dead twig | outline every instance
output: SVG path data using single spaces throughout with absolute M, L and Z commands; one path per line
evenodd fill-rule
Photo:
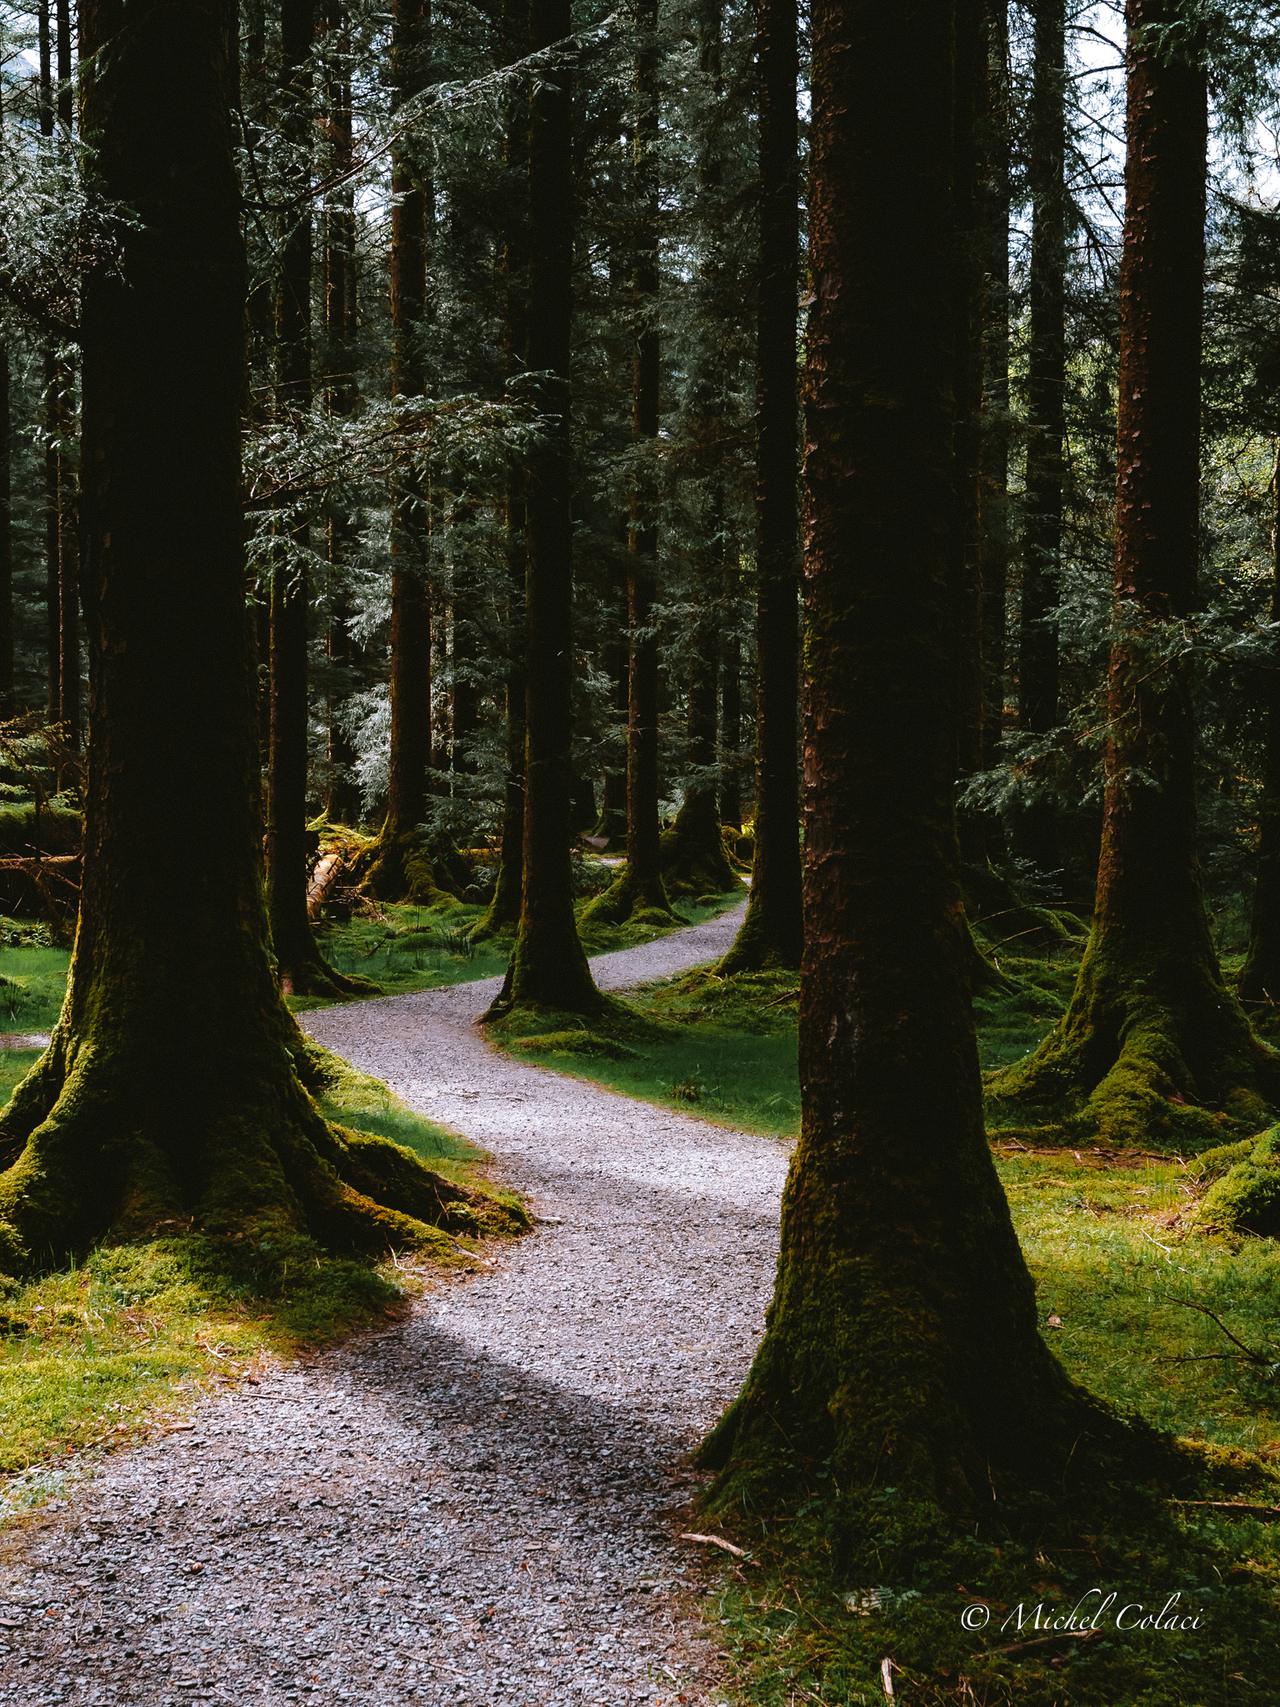
M 678 1538 L 690 1542 L 715 1547 L 739 1559 L 747 1559 L 749 1556 L 746 1550 L 720 1536 L 697 1532 L 682 1532 Z

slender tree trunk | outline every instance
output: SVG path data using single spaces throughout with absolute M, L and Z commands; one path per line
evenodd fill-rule
M 741 645 L 738 627 L 737 563 L 725 565 L 724 603 L 726 615 L 720 669 L 721 692 L 720 731 L 722 766 L 719 813 L 721 822 L 736 829 L 741 829 L 743 814 L 742 796 L 741 709 Z
M 984 383 L 981 494 L 981 550 L 983 691 L 982 768 L 995 765 L 1001 741 L 1006 690 L 1009 539 L 1008 490 L 1010 427 L 1010 337 L 1009 302 L 1010 152 L 1009 29 L 1007 0 L 985 0 L 987 71 L 985 97 L 982 224 L 985 280 L 983 330 Z
M 59 463 L 58 440 L 60 413 L 57 400 L 58 372 L 56 353 L 52 343 L 46 343 L 42 352 L 42 390 L 44 439 L 44 538 L 46 621 L 46 664 L 48 715 L 53 723 L 61 718 L 61 689 L 59 553 Z M 54 148 L 55 108 L 53 88 L 53 38 L 51 0 L 40 0 L 38 12 L 38 89 L 39 125 L 43 148 L 50 157 Z
M 630 493 L 626 560 L 629 649 L 628 681 L 626 870 L 591 906 L 587 917 L 617 921 L 646 914 L 670 917 L 670 906 L 663 881 L 659 812 L 659 652 L 654 613 L 658 576 L 658 479 L 655 458 L 660 421 L 659 266 L 659 186 L 657 152 L 659 126 L 657 0 L 636 0 L 635 119 L 632 134 L 632 183 L 637 218 L 630 288 L 635 322 L 632 373 L 632 439 L 640 458 Z
M 181 1221 L 269 1246 L 305 1231 L 336 1246 L 381 1248 L 424 1240 L 423 1218 L 450 1220 L 458 1192 L 382 1141 L 353 1140 L 325 1122 L 299 1076 L 317 1066 L 279 996 L 269 957 L 262 884 L 260 790 L 244 575 L 240 440 L 244 352 L 244 258 L 230 119 L 237 14 L 230 0 L 80 0 L 85 64 L 82 114 L 96 194 L 137 213 L 111 264 L 90 272 L 83 292 L 83 455 L 91 726 L 81 913 L 66 1002 L 52 1042 L 0 1118 L 0 1271 L 44 1265 L 103 1236 L 134 1238 Z
M 380 853 L 368 883 L 384 899 L 430 899 L 437 887 L 429 860 L 412 838 L 427 815 L 427 773 L 432 757 L 431 696 L 432 626 L 426 572 L 427 528 L 424 481 L 405 447 L 394 476 L 391 503 L 390 743 L 387 814 Z M 425 307 L 428 192 L 412 140 L 401 138 L 393 155 L 390 283 L 393 395 L 407 399 L 423 396 L 427 386 L 420 338 Z M 395 0 L 393 8 L 392 83 L 397 107 L 416 97 L 427 87 L 431 19 L 426 0 Z
M 1104 818 L 1093 926 L 1071 1005 L 1031 1061 L 1000 1076 L 996 1094 L 1067 1118 L 1104 1141 L 1201 1147 L 1224 1137 L 1223 1115 L 1256 1131 L 1280 1092 L 1280 1061 L 1255 1038 L 1237 1001 L 1223 986 L 1203 901 L 1197 856 L 1194 778 L 1195 725 L 1187 659 L 1161 655 L 1161 637 L 1194 608 L 1198 564 L 1200 392 L 1207 115 L 1206 80 L 1199 41 L 1157 52 L 1147 31 L 1180 17 L 1177 0 L 1128 0 L 1129 54 L 1126 214 L 1120 282 L 1120 346 L 1114 623 L 1108 677 L 1109 736 L 1104 757 Z
M 1249 948 L 1239 983 L 1239 994 L 1247 1001 L 1280 1003 L 1280 661 L 1266 672 L 1263 699 L 1265 722 L 1265 739 L 1256 884 L 1253 899 Z M 1272 481 L 1272 551 L 1273 573 L 1271 619 L 1280 624 L 1280 447 L 1278 443 Z
M 987 46 L 982 8 L 968 4 L 956 8 L 956 59 L 953 166 L 956 237 L 953 285 L 954 343 L 955 505 L 950 560 L 954 632 L 956 763 L 958 777 L 965 780 L 981 767 L 983 721 L 981 509 L 983 454 L 983 297 L 985 253 L 980 201 L 983 110 L 987 73 Z M 957 814 L 962 860 L 967 864 L 986 864 L 986 827 L 975 814 L 962 810 Z
M 529 100 L 529 289 L 528 368 L 538 379 L 538 404 L 546 425 L 527 459 L 526 696 L 525 818 L 521 906 L 514 952 L 493 1015 L 524 1005 L 590 1013 L 603 1006 L 575 928 L 571 861 L 573 524 L 571 498 L 570 356 L 573 307 L 572 280 L 575 217 L 572 142 L 572 74 L 562 59 L 541 72 Z M 531 0 L 529 50 L 535 53 L 566 37 L 572 29 L 569 0 Z
M 335 62 L 326 101 L 330 131 L 329 169 L 339 185 L 331 191 L 324 217 L 324 322 L 328 407 L 336 417 L 350 416 L 356 404 L 357 390 L 353 344 L 356 332 L 355 251 L 356 229 L 353 187 L 347 179 L 353 162 L 353 125 L 349 21 L 343 0 L 328 0 L 326 25 Z M 327 816 L 335 822 L 354 823 L 361 815 L 360 791 L 354 777 L 355 749 L 341 721 L 340 703 L 350 686 L 349 675 L 356 651 L 350 629 L 350 610 L 347 592 L 348 560 L 355 546 L 356 531 L 349 516 L 331 512 L 326 521 L 326 553 L 329 599 L 326 651 L 332 677 L 327 705 Z
M 616 597 L 617 611 L 615 632 L 613 623 L 609 623 L 603 651 L 603 667 L 611 685 L 611 710 L 614 722 L 622 730 L 616 763 L 612 751 L 603 777 L 600 814 L 595 834 L 606 838 L 611 845 L 625 843 L 627 816 L 626 737 L 629 690 L 629 649 L 627 637 L 628 620 L 625 584 L 620 584 Z
M 55 401 L 57 438 L 58 590 L 58 641 L 59 715 L 70 749 L 77 750 L 81 739 L 81 682 L 79 604 L 79 507 L 77 470 L 73 447 L 75 436 L 75 374 L 71 362 L 64 357 L 56 364 Z M 68 146 L 74 129 L 74 92 L 71 14 L 69 0 L 56 0 L 55 7 L 59 146 Z
M 795 0 L 757 0 L 757 46 L 759 89 L 759 289 L 757 331 L 757 736 L 755 834 L 752 886 L 746 918 L 721 970 L 746 972 L 768 965 L 797 966 L 802 938 L 797 753 L 798 653 L 798 554 L 796 334 L 799 227 L 798 219 L 797 16 Z
M 1063 527 L 1066 356 L 1065 333 L 1065 284 L 1067 217 L 1065 174 L 1066 85 L 1065 0 L 1036 0 L 1034 67 L 1030 136 L 1030 184 L 1032 205 L 1027 402 L 1026 514 L 1022 555 L 1022 592 L 1019 622 L 1019 726 L 1040 734 L 1055 727 L 1059 710 L 1059 640 L 1055 613 L 1059 598 Z M 1047 873 L 1059 865 L 1057 824 L 1053 804 L 1041 800 L 1027 811 L 1017 829 L 1022 852 Z
M 699 537 L 694 549 L 695 608 L 686 702 L 686 780 L 683 800 L 673 825 L 663 836 L 664 876 L 669 892 L 700 894 L 726 891 L 736 882 L 723 849 L 718 808 L 718 730 L 721 611 L 727 554 L 724 473 L 724 430 L 726 410 L 723 351 L 718 312 L 726 290 L 722 237 L 724 168 L 719 124 L 724 95 L 721 65 L 722 0 L 704 0 L 698 11 L 700 71 L 706 83 L 710 115 L 699 164 L 702 252 L 695 302 L 700 341 L 691 378 L 689 408 L 702 495 Z
M 14 641 L 12 467 L 12 399 L 10 354 L 7 342 L 0 338 L 0 719 L 14 714 Z M 0 138 L 3 133 L 3 104 L 0 90 Z
M 952 803 L 955 747 L 949 551 L 953 525 L 953 213 L 949 172 L 952 51 L 949 6 L 912 0 L 895 5 L 816 0 L 813 10 L 811 249 L 813 292 L 806 377 L 805 947 L 799 1020 L 803 1126 L 784 1197 L 780 1267 L 767 1327 L 744 1392 L 710 1441 L 707 1457 L 722 1466 L 718 1498 L 787 1504 L 825 1473 L 852 1519 L 840 1540 L 870 1556 L 877 1539 L 853 1530 L 875 1512 L 859 1495 L 892 1486 L 901 1498 L 974 1516 L 991 1511 L 1010 1474 L 1059 1486 L 1088 1412 L 1038 1337 L 1034 1295 L 985 1139 Z M 902 221 L 901 183 L 912 184 L 911 220 Z
M 521 903 L 525 802 L 526 682 L 525 645 L 525 583 L 528 570 L 526 476 L 522 460 L 513 456 L 508 467 L 504 521 L 507 578 L 506 673 L 504 688 L 506 731 L 504 794 L 499 863 L 494 895 L 474 934 L 479 937 L 504 933 L 518 925 Z M 511 95 L 505 116 L 505 159 L 508 181 L 500 263 L 505 295 L 507 376 L 523 375 L 527 368 L 529 328 L 529 211 L 527 200 L 529 166 L 529 108 L 523 87 Z M 525 59 L 529 50 L 529 11 L 520 0 L 503 0 L 503 52 L 509 64 Z

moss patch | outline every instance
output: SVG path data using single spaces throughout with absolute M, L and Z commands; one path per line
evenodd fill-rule
M 467 1266 L 480 1236 L 518 1231 L 528 1220 L 516 1195 L 494 1187 L 482 1176 L 482 1154 L 465 1140 L 415 1114 L 386 1087 L 319 1049 L 307 1058 L 323 1110 L 358 1146 L 361 1134 L 387 1138 L 426 1161 L 434 1172 L 467 1188 L 470 1219 L 451 1233 L 440 1232 L 428 1250 L 378 1263 L 327 1256 L 305 1237 L 273 1237 L 220 1241 L 175 1229 L 173 1237 L 96 1248 L 77 1266 L 28 1281 L 0 1278 L 0 1412 L 7 1422 L 0 1444 L 0 1474 L 53 1464 L 80 1448 L 126 1441 L 159 1412 L 182 1408 L 211 1385 L 240 1378 L 264 1355 L 292 1355 L 393 1315 L 419 1287 L 427 1267 Z M 6 1092 L 37 1058 L 34 1052 L 0 1052 L 0 1085 Z

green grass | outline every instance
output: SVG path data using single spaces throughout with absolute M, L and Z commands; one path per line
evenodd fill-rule
M 497 976 L 505 973 L 511 945 L 510 937 L 472 942 L 470 934 L 486 910 L 481 906 L 447 899 L 431 907 L 388 904 L 344 922 L 323 922 L 316 933 L 324 955 L 339 971 L 372 979 L 389 996 Z M 725 894 L 681 901 L 676 907 L 676 918 L 666 926 L 628 924 L 615 927 L 594 926 L 583 931 L 583 944 L 590 955 L 642 944 L 670 931 L 714 917 L 739 902 L 744 891 L 739 888 Z M 327 1004 L 325 998 L 290 998 L 290 1007 L 299 1012 Z M 576 907 L 581 915 L 590 898 L 585 896 Z
M 395 1312 L 417 1285 L 422 1262 L 372 1265 L 324 1256 L 306 1238 L 249 1250 L 190 1236 L 95 1249 L 75 1268 L 28 1281 L 0 1278 L 0 1474 L 40 1469 L 0 1493 L 0 1510 L 21 1508 L 58 1486 L 44 1471 L 78 1449 L 126 1440 L 158 1414 L 183 1410 L 208 1386 L 241 1377 L 267 1354 L 293 1355 Z M 511 1202 L 511 1195 L 489 1188 L 478 1170 L 482 1154 L 465 1140 L 416 1115 L 384 1085 L 349 1069 L 338 1067 L 322 1106 L 332 1120 L 404 1143 L 438 1171 Z M 0 1052 L 0 1091 L 6 1094 L 38 1056 L 27 1052 Z M 455 1241 L 458 1262 L 465 1261 L 465 1247 Z
M 44 928 L 25 922 L 0 918 L 0 1031 L 49 1031 L 55 1023 L 61 1010 L 70 958 L 70 949 L 51 943 Z

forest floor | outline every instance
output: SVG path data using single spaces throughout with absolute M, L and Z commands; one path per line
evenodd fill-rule
M 182 1427 L 105 1459 L 94 1477 L 5 1531 L 0 1586 L 0 1698 L 34 1704 L 323 1701 L 457 1703 L 702 1703 L 717 1700 L 720 1663 L 694 1605 L 710 1581 L 705 1548 L 680 1539 L 694 1486 L 685 1455 L 741 1383 L 760 1329 L 772 1278 L 785 1149 L 772 1140 L 712 1127 L 525 1064 L 492 1050 L 473 1025 L 496 986 L 480 982 L 310 1013 L 303 1022 L 317 1039 L 391 1085 L 418 1113 L 483 1145 L 541 1221 L 535 1236 L 486 1253 L 487 1269 L 464 1286 L 437 1279 L 402 1321 L 298 1364 L 270 1368 L 201 1404 Z M 600 983 L 615 990 L 717 957 L 733 937 L 740 912 L 594 961 Z
M 881 1700 L 880 1657 L 895 1655 L 897 1699 L 925 1704 L 1132 1707 L 1275 1701 L 1280 1670 L 1273 1633 L 1280 1525 L 1238 1509 L 1160 1507 L 1137 1518 L 1118 1490 L 1115 1520 L 1071 1541 L 989 1548 L 972 1540 L 937 1566 L 926 1594 L 847 1583 L 818 1536 L 772 1534 L 741 1518 L 729 1533 L 752 1554 L 739 1564 L 680 1536 L 711 1525 L 691 1514 L 687 1452 L 733 1394 L 748 1366 L 772 1283 L 778 1197 L 797 1116 L 794 976 L 721 980 L 710 966 L 736 931 L 739 911 L 593 962 L 601 986 L 628 995 L 648 1023 L 603 1041 L 525 1031 L 493 1049 L 473 1025 L 496 980 L 329 1008 L 303 1020 L 317 1039 L 393 1087 L 416 1113 L 483 1146 L 539 1219 L 534 1237 L 484 1251 L 482 1273 L 460 1286 L 438 1275 L 402 1320 L 300 1363 L 270 1364 L 201 1404 L 181 1428 L 117 1455 L 0 1537 L 0 1698 L 36 1703 L 349 1700 L 359 1703 L 712 1703 L 723 1689 L 754 1707 L 846 1707 Z M 1280 1259 L 1272 1240 L 1231 1243 L 1196 1236 L 1185 1213 L 1201 1189 L 1193 1167 L 1179 1157 L 1025 1146 L 993 1133 L 995 1156 L 1038 1288 L 1045 1331 L 1070 1372 L 1117 1405 L 1232 1457 L 1221 1495 L 1280 1506 L 1280 1424 L 1274 1318 Z M 969 1596 L 1004 1616 L 1024 1593 L 1060 1601 L 1097 1580 L 1159 1603 L 1175 1588 L 1207 1613 L 1207 1630 L 1066 1642 L 960 1629 L 958 1609 Z M 1009 966 L 1015 990 L 978 1004 L 984 1060 L 994 1067 L 1034 1046 L 1070 992 L 1071 950 Z M 1259 1356 L 1241 1354 L 1204 1310 L 1210 1310 Z

